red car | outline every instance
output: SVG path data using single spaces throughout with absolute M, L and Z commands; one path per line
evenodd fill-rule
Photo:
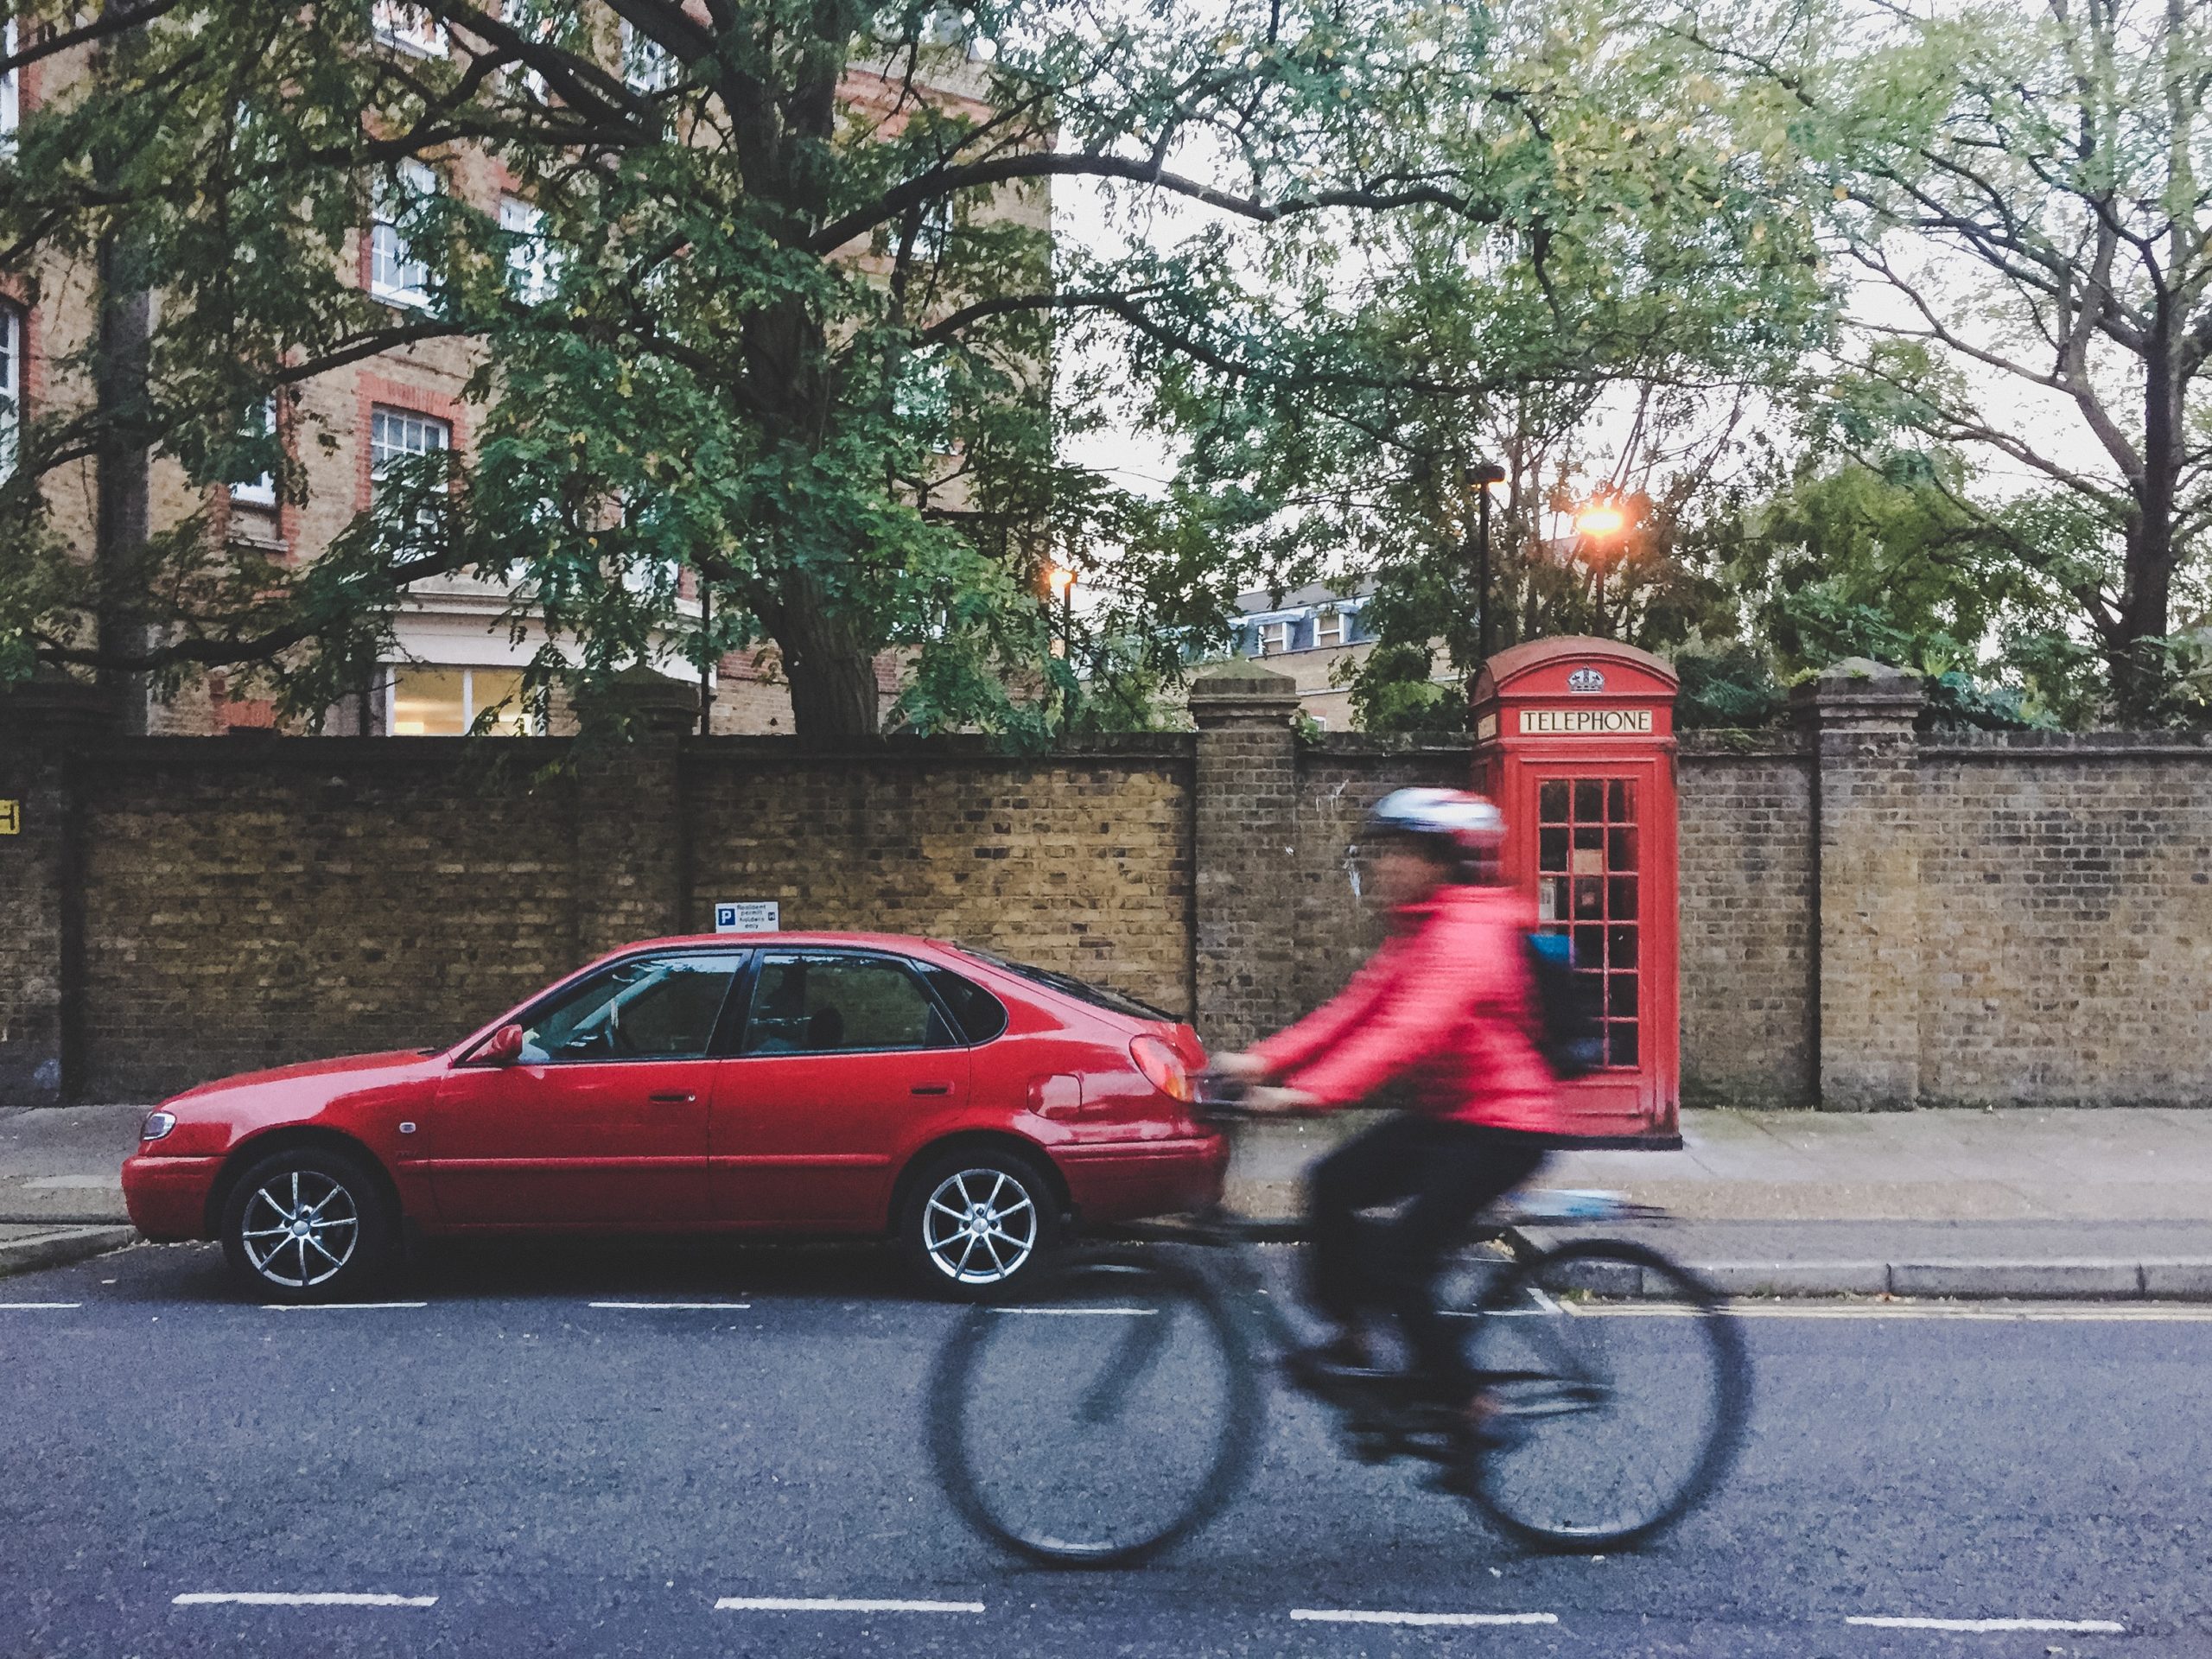
M 892 935 L 781 934 L 657 939 L 610 954 L 444 1051 L 405 1051 L 295 1065 L 207 1084 L 151 1112 L 122 1177 L 132 1221 L 155 1241 L 219 1238 L 232 1264 L 263 1297 L 304 1302 L 353 1295 L 392 1259 L 405 1223 L 430 1234 L 574 1230 L 893 1235 L 931 1283 L 958 1295 L 992 1293 L 1029 1271 L 1069 1225 L 1189 1211 L 1220 1196 L 1226 1144 L 1192 1118 L 1190 1077 L 1205 1058 L 1191 1027 L 1120 994 L 958 946 Z

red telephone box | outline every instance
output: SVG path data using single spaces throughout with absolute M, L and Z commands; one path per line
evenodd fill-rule
M 1581 1132 L 1622 1144 L 1679 1146 L 1679 1039 L 1677 813 L 1672 721 L 1678 677 L 1663 660 L 1633 647 L 1590 637 L 1534 640 L 1492 656 L 1477 680 L 1475 786 L 1497 802 L 1509 820 L 1504 854 L 1506 878 L 1534 894 L 1540 927 L 1571 938 L 1577 969 L 1594 980 L 1605 1018 L 1605 1065 L 1564 1087 Z

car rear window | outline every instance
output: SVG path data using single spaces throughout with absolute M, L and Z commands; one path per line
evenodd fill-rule
M 914 963 L 950 1011 L 965 1041 L 974 1045 L 990 1041 L 1003 1033 L 1008 1023 L 1007 1010 L 989 991 L 953 971 L 929 963 Z
M 1177 1016 L 1121 992 L 1087 982 L 1068 974 L 1006 959 L 988 951 L 963 944 L 960 948 L 969 956 L 999 969 L 1072 997 L 1091 1006 L 1127 1016 L 1151 1021 L 1177 1023 Z

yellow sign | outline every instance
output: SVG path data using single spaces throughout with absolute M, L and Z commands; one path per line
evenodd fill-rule
M 0 800 L 0 835 L 18 835 L 21 831 L 21 803 L 17 799 Z
M 1653 714 L 1649 709 L 1612 709 L 1573 708 L 1569 709 L 1527 709 L 1521 711 L 1521 732 L 1522 735 L 1583 735 L 1648 734 L 1653 732 Z

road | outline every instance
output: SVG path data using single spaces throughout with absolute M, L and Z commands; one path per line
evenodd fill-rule
M 2044 1319 L 1778 1309 L 1746 1320 L 1760 1380 L 1751 1446 L 1717 1503 L 1641 1556 L 1527 1559 L 1405 1467 L 1359 1468 L 1337 1457 L 1314 1408 L 1277 1395 L 1262 1465 L 1236 1509 L 1163 1561 L 1137 1571 L 1086 1575 L 1013 1565 L 969 1535 L 942 1506 L 915 1435 L 923 1376 L 952 1313 L 914 1300 L 872 1251 L 578 1247 L 449 1250 L 391 1290 L 395 1306 L 279 1312 L 238 1299 L 211 1246 L 140 1248 L 0 1285 L 0 1656 L 920 1654 L 1705 1656 L 2183 1655 L 2212 1655 L 2212 1308 L 2059 1309 Z M 2116 1624 L 2120 1634 L 2069 1629 L 1946 1630 L 1850 1623 L 1892 1618 Z M 1322 1619 L 1347 1612 L 1524 1621 L 1418 1624 Z M 245 1605 L 238 1594 L 394 1599 Z

